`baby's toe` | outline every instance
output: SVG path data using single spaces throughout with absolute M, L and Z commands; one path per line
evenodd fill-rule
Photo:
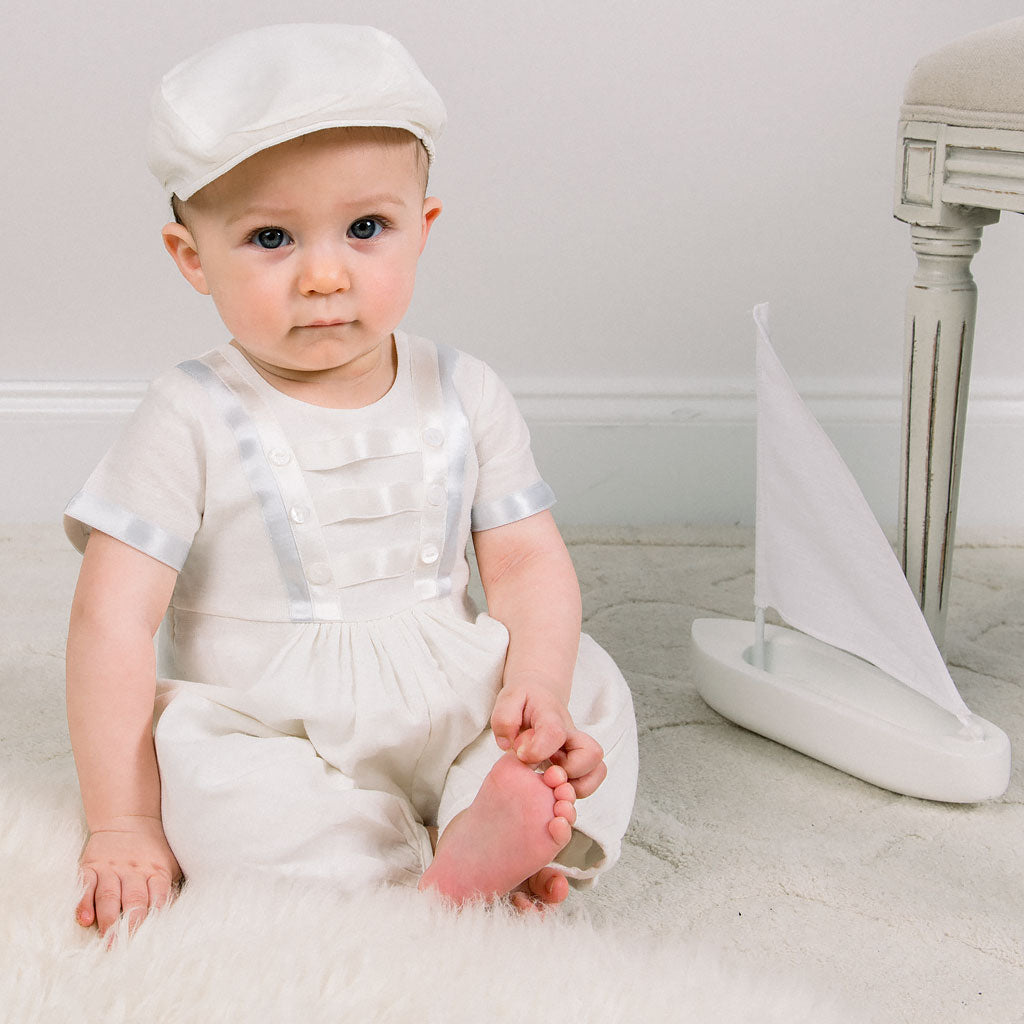
M 569 884 L 564 874 L 555 868 L 549 866 L 542 869 L 529 879 L 526 884 L 529 890 L 537 900 L 548 905 L 554 905 L 562 902 L 569 896 Z
M 570 783 L 566 782 L 553 789 L 553 795 L 556 801 L 562 801 L 570 803 L 574 803 L 577 798 L 577 794 L 574 786 Z
M 566 801 L 556 801 L 553 811 L 555 819 L 564 819 L 570 826 L 574 824 L 577 816 L 574 805 Z
M 509 894 L 509 902 L 513 909 L 517 910 L 521 914 L 529 914 L 541 912 L 542 908 L 537 902 L 526 893 L 518 891 L 515 891 Z
M 551 765 L 543 773 L 542 778 L 546 785 L 554 789 L 568 781 L 568 776 L 564 768 L 556 765 Z
M 570 841 L 572 834 L 572 823 L 567 816 L 560 814 L 559 814 L 548 823 L 548 831 L 554 842 L 558 844 L 558 848 L 561 849 Z M 570 806 L 568 810 L 574 822 L 575 818 L 575 810 Z

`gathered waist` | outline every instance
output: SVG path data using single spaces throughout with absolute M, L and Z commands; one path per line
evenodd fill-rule
M 232 615 L 220 610 L 199 609 L 173 603 L 168 607 L 167 620 L 186 619 L 220 621 L 227 625 L 244 628 L 248 625 L 306 627 L 322 625 L 351 626 L 369 625 L 386 621 L 421 611 L 434 615 L 447 613 L 462 621 L 473 621 L 479 612 L 466 592 L 456 594 L 442 595 L 401 604 L 383 611 L 377 608 L 365 616 L 351 615 L 333 618 L 323 617 L 296 620 L 285 616 Z
M 158 673 L 161 677 L 234 687 L 251 685 L 254 680 L 271 676 L 295 678 L 309 673 L 311 664 L 327 668 L 359 661 L 364 667 L 389 661 L 396 653 L 414 651 L 409 660 L 448 661 L 449 653 L 473 649 L 489 651 L 491 656 L 503 657 L 508 635 L 503 625 L 485 614 L 477 615 L 470 602 L 441 598 L 424 601 L 388 616 L 358 621 L 326 620 L 299 622 L 235 618 L 171 607 L 161 627 L 158 645 Z

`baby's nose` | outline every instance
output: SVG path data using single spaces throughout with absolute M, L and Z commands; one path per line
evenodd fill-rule
M 343 255 L 334 247 L 323 246 L 308 250 L 304 255 L 300 273 L 299 288 L 303 294 L 329 294 L 346 290 L 350 287 L 350 279 L 348 267 Z

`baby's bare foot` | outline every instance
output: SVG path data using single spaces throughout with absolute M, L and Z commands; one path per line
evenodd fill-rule
M 434 861 L 421 878 L 419 889 L 431 888 L 458 903 L 477 898 L 488 900 L 508 894 L 525 882 L 525 888 L 545 902 L 556 903 L 565 898 L 558 882 L 560 872 L 542 870 L 569 841 L 575 819 L 575 792 L 563 769 L 552 765 L 541 775 L 519 761 L 511 752 L 496 762 L 470 807 L 453 819 L 438 840 Z

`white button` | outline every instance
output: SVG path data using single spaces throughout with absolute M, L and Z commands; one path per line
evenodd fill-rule
M 444 442 L 444 434 L 440 429 L 432 427 L 425 430 L 422 435 L 425 443 L 433 447 L 440 447 Z
M 326 563 L 314 563 L 309 568 L 307 575 L 308 581 L 316 585 L 321 585 L 330 582 L 332 575 L 330 568 Z
M 291 457 L 290 450 L 283 448 L 275 448 L 269 452 L 269 458 L 272 463 L 277 466 L 284 466 L 290 461 Z
M 422 562 L 429 565 L 437 561 L 439 557 L 439 550 L 434 544 L 428 544 L 423 547 L 420 554 Z
M 429 504 L 433 506 L 440 506 L 444 501 L 446 494 L 444 486 L 436 484 L 429 487 L 427 491 L 427 499 Z
M 308 514 L 307 509 L 300 506 L 294 506 L 289 511 L 289 515 L 292 521 L 297 524 L 301 524 L 306 521 Z

